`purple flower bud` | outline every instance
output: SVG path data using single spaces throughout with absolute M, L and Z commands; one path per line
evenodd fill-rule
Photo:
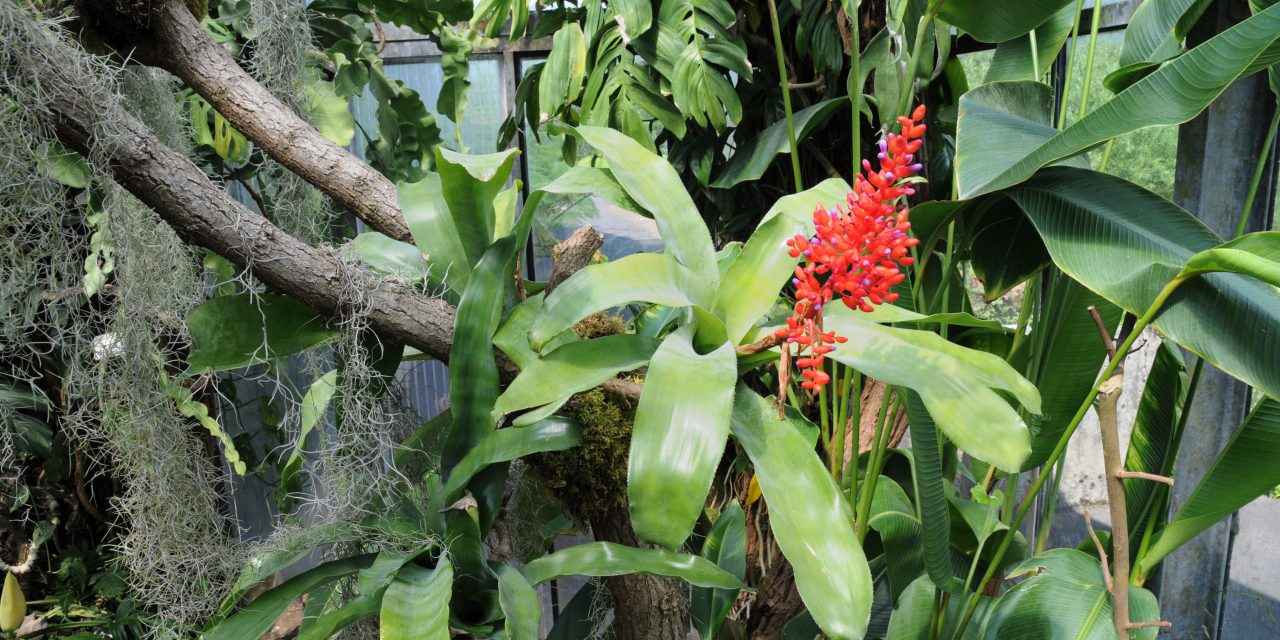
M 914 172 L 918 172 L 922 170 L 923 169 L 923 165 L 919 163 L 915 163 L 915 164 L 910 165 L 910 169 Z
M 865 287 L 871 285 L 871 282 L 869 278 L 864 278 L 859 281 L 859 285 L 860 284 Z
M 891 182 L 895 180 L 896 179 L 893 173 L 891 172 L 886 172 L 885 176 L 884 176 L 887 181 Z
M 816 310 L 820 310 L 822 309 L 822 305 L 821 303 L 817 303 L 814 305 L 814 309 Z
M 802 255 L 807 257 L 810 256 L 811 252 L 810 250 L 804 250 L 802 253 Z
M 793 278 L 792 281 L 793 284 L 798 286 L 800 283 L 799 279 L 797 278 Z
M 881 139 L 878 143 L 879 148 L 882 153 L 887 153 L 887 144 L 886 140 Z
M 891 255 L 891 249 L 886 247 L 883 251 L 883 255 L 887 256 Z
M 887 159 L 887 157 L 885 153 L 878 153 L 877 156 L 878 159 L 883 162 Z

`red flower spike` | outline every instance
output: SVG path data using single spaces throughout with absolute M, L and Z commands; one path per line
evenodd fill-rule
M 786 327 L 775 330 L 774 337 L 785 340 L 786 362 L 791 359 L 791 345 L 796 344 L 795 363 L 801 370 L 802 388 L 817 391 L 830 382 L 830 376 L 823 370 L 825 355 L 837 349 L 832 345 L 848 342 L 846 337 L 822 331 L 822 308 L 837 297 L 849 308 L 871 313 L 874 306 L 899 298 L 889 290 L 906 278 L 899 268 L 915 263 L 909 252 L 919 241 L 906 235 L 910 228 L 907 209 L 901 198 L 916 193 L 905 180 L 920 171 L 923 165 L 914 162 L 914 154 L 920 149 L 926 126 L 922 123 L 926 108 L 920 104 L 909 117 L 900 115 L 901 134 L 889 134 L 879 143 L 879 171 L 872 171 L 870 160 L 862 160 L 863 172 L 856 176 L 843 208 L 838 205 L 831 211 L 818 204 L 813 215 L 815 232 L 811 239 L 798 235 L 787 241 L 788 255 L 801 261 L 794 269 L 795 307 Z

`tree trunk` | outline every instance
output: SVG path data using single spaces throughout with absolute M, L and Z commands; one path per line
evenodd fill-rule
M 770 574 L 762 579 L 748 624 L 748 637 L 752 640 L 775 640 L 782 637 L 783 629 L 787 623 L 804 609 L 804 605 L 795 586 L 793 567 L 780 553 L 770 567 Z
M 689 627 L 679 583 L 672 579 L 637 573 L 606 578 L 614 609 L 614 619 L 611 628 L 617 640 L 688 640 Z M 634 547 L 642 547 L 633 530 L 626 505 L 616 505 L 590 522 L 596 540 L 612 542 Z

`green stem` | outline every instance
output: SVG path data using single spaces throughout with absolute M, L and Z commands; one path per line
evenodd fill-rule
M 852 110 L 851 152 L 852 158 L 852 171 L 850 175 L 850 183 L 854 182 L 854 177 L 859 173 L 861 161 L 860 135 L 861 131 L 861 99 L 863 87 L 860 81 L 861 76 L 860 65 L 860 33 L 858 11 L 855 9 L 854 15 L 848 16 L 850 22 L 851 40 L 850 44 L 851 56 L 848 89 Z
M 1113 138 L 1108 140 L 1104 148 L 1103 155 L 1098 165 L 1097 171 L 1101 172 L 1105 172 L 1106 169 L 1112 156 L 1112 152 L 1114 148 L 1115 138 Z
M 1032 76 L 1034 80 L 1040 81 L 1039 62 L 1036 30 L 1032 29 L 1029 33 L 1029 41 L 1033 71 Z
M 1267 161 L 1277 133 L 1277 129 L 1280 124 L 1280 103 L 1277 103 L 1252 179 L 1249 191 L 1243 207 L 1237 227 L 1235 237 L 1244 235 Z
M 1116 349 L 1117 356 L 1110 360 L 1071 420 L 1020 505 L 1016 516 L 1010 526 L 1010 530 L 1017 530 L 1026 516 L 1057 461 L 1063 455 L 1070 439 L 1097 397 L 1100 387 L 1111 377 L 1143 330 L 1149 325 L 1172 293 L 1185 281 L 1185 277 L 1178 277 L 1171 281 L 1162 289 L 1146 312 L 1138 319 L 1126 340 Z M 1015 536 L 1005 536 L 997 549 L 985 574 L 979 585 L 984 585 L 992 579 Z M 960 640 L 978 605 L 981 590 L 968 597 L 964 615 L 954 635 L 954 640 Z
M 799 158 L 799 152 L 793 118 L 793 113 L 790 94 L 790 82 L 786 67 L 780 25 L 775 0 L 768 0 L 768 4 L 777 60 L 780 86 L 783 98 L 786 126 L 790 144 L 790 155 L 796 192 L 803 191 L 803 184 Z
M 819 389 L 818 396 L 818 400 L 820 415 L 820 432 L 822 437 L 823 451 L 831 452 L 831 430 L 830 419 L 827 395 L 827 387 L 824 386 Z
M 1061 97 L 1057 125 L 1059 129 L 1065 128 L 1068 105 L 1068 99 L 1073 71 L 1074 59 L 1078 44 L 1079 31 L 1083 0 L 1076 0 L 1071 42 L 1068 52 L 1066 71 L 1063 86 L 1063 93 Z
M 911 100 L 915 92 L 915 82 L 921 56 L 923 52 L 923 43 L 933 22 L 935 9 L 932 4 L 921 19 L 917 30 L 915 42 L 909 59 L 896 114 L 901 115 L 908 115 Z
M 1092 11 L 1092 16 L 1090 36 L 1090 42 L 1087 55 L 1082 97 L 1076 120 L 1081 119 L 1087 112 L 1089 96 L 1091 85 L 1098 34 L 1102 9 L 1101 2 L 1095 1 Z
M 1061 458 L 1055 465 L 1053 480 L 1047 493 L 1046 505 L 1042 513 L 1042 523 L 1036 533 L 1035 555 L 1043 552 L 1047 549 L 1049 535 L 1056 512 L 1056 504 L 1062 479 L 1065 460 Z
M 846 475 L 843 479 L 842 488 L 846 483 L 849 487 L 851 504 L 858 504 L 857 490 L 858 486 L 858 473 L 860 462 L 860 429 L 855 431 L 852 446 L 850 467 Z M 854 371 L 854 377 L 850 395 L 853 409 L 850 415 L 858 418 L 859 423 L 861 423 L 861 399 L 862 377 L 860 372 Z
M 863 484 L 855 520 L 857 537 L 860 544 L 864 542 L 869 530 L 866 522 L 868 518 L 873 496 L 883 462 L 884 453 L 889 439 L 888 434 L 893 429 L 885 427 L 892 424 L 888 419 L 890 415 L 895 415 L 900 401 L 891 401 L 893 385 L 886 385 L 873 439 L 873 445 L 870 455 L 866 472 L 866 479 Z

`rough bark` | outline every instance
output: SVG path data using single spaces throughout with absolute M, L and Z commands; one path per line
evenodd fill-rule
M 687 640 L 689 627 L 679 585 L 676 580 L 643 574 L 630 574 L 606 578 L 614 607 L 614 618 L 611 628 L 616 640 Z M 633 530 L 626 505 L 616 505 L 601 516 L 590 521 L 595 540 L 613 542 L 633 547 L 642 547 Z
M 546 287 L 546 291 L 548 295 L 569 277 L 589 264 L 595 254 L 603 244 L 604 237 L 590 225 L 583 225 L 577 229 L 567 238 L 556 245 L 553 250 L 553 268 Z
M 165 69 L 181 79 L 218 110 L 225 118 L 274 159 L 319 189 L 379 231 L 393 238 L 411 242 L 410 232 L 401 214 L 395 185 L 356 156 L 326 138 L 264 88 L 242 69 L 228 51 L 209 36 L 180 0 L 161 0 L 153 4 L 150 41 L 137 49 L 135 55 L 145 63 Z
M 793 618 L 805 609 L 795 586 L 793 567 L 780 553 L 771 565 L 769 575 L 762 578 L 758 587 L 758 595 L 752 607 L 747 636 L 752 640 L 773 640 L 781 637 L 786 624 Z
M 438 358 L 447 359 L 452 335 L 454 310 L 449 304 L 407 287 L 388 282 L 360 268 L 342 263 L 333 251 L 315 248 L 290 236 L 216 187 L 185 157 L 161 143 L 148 128 L 108 98 L 67 91 L 53 91 L 58 97 L 48 106 L 55 115 L 58 134 L 65 144 L 109 162 L 116 181 L 154 210 L 187 242 L 213 250 L 242 268 L 250 266 L 264 283 L 326 313 L 338 313 L 342 301 L 354 294 L 362 296 L 370 308 L 369 322 L 378 333 Z M 38 71 L 45 83 L 57 83 L 61 77 L 54 68 Z M 109 135 L 98 135 L 102 130 L 112 131 Z

